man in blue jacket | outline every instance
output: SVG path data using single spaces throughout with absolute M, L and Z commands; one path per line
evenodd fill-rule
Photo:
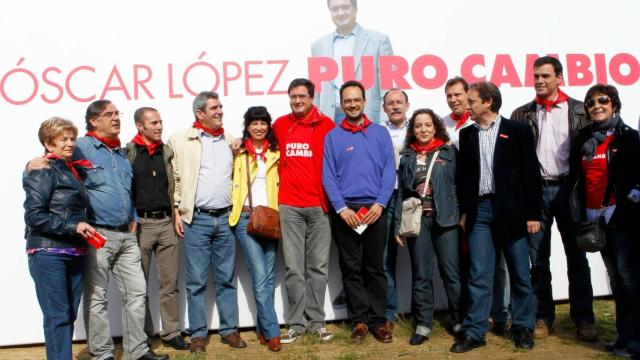
M 395 186 L 395 164 L 392 141 L 387 130 L 382 126 L 372 123 L 364 113 L 366 103 L 364 87 L 358 81 L 349 81 L 344 83 L 340 89 L 340 101 L 345 117 L 340 126 L 329 132 L 324 142 L 323 185 L 333 208 L 330 212 L 332 232 L 338 248 L 343 283 L 347 298 L 347 306 L 350 320 L 355 326 L 351 337 L 355 340 L 363 340 L 370 329 L 377 341 L 388 343 L 392 341 L 391 332 L 384 326 L 386 321 L 386 278 L 383 271 L 383 253 L 387 232 L 387 215 L 385 210 Z

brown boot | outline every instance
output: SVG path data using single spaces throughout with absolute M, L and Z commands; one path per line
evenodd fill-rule
M 267 343 L 268 348 L 270 351 L 277 352 L 282 350 L 282 346 L 281 344 L 280 337 L 276 337 L 269 339 Z

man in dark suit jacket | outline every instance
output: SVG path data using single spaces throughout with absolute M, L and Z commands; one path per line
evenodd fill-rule
M 517 348 L 531 349 L 534 344 L 532 335 L 535 325 L 534 296 L 530 279 L 527 234 L 539 231 L 541 216 L 541 177 L 532 132 L 528 126 L 502 117 L 498 114 L 502 101 L 499 89 L 493 83 L 481 82 L 471 85 L 468 97 L 471 117 L 476 123 L 460 131 L 460 151 L 457 171 L 461 225 L 469 234 L 470 272 L 468 287 L 470 300 L 468 312 L 463 323 L 464 336 L 452 346 L 451 352 L 461 353 L 486 344 L 484 337 L 488 329 L 488 322 L 491 306 L 496 248 L 501 248 L 505 256 L 509 272 L 512 298 L 512 321 L 511 332 Z

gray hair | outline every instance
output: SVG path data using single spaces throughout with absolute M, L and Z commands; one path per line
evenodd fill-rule
M 208 99 L 219 99 L 219 95 L 215 92 L 211 91 L 202 91 L 197 95 L 193 101 L 193 111 L 194 117 L 198 118 L 197 117 L 195 112 L 200 111 L 204 112 L 205 111 L 206 103 Z

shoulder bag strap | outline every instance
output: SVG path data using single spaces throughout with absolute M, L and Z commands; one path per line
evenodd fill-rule
M 432 172 L 433 167 L 435 163 L 435 161 L 439 154 L 439 150 L 437 150 L 433 155 L 428 169 L 427 174 L 425 181 L 425 183 L 421 197 L 425 197 L 427 189 L 428 188 L 430 179 Z
M 248 190 L 249 206 L 252 211 L 253 208 L 252 203 L 252 199 L 251 182 L 250 177 L 249 158 L 250 154 L 247 152 L 245 152 L 245 160 L 246 166 L 247 182 Z

